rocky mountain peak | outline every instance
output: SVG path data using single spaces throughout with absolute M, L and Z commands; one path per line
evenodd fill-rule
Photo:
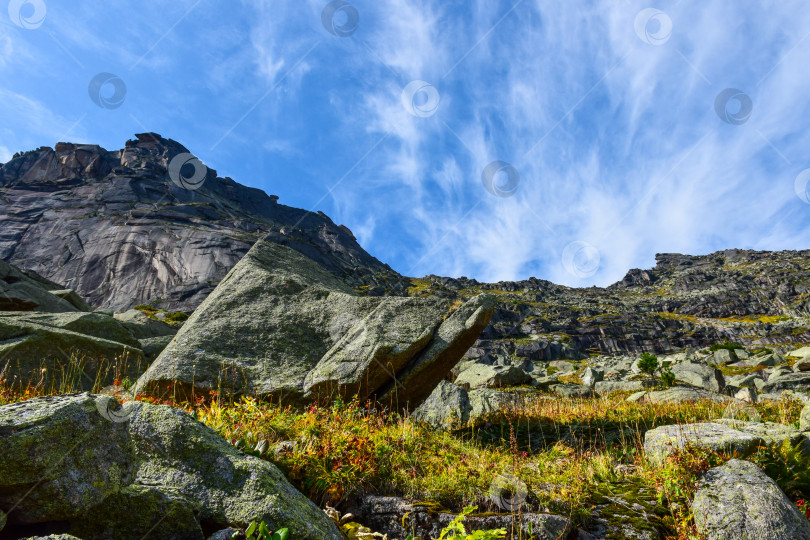
M 338 226 L 322 212 L 311 212 L 278 204 L 278 197 L 222 177 L 201 162 L 189 163 L 193 157 L 184 145 L 155 133 L 140 133 L 120 150 L 109 151 L 99 146 L 66 142 L 17 154 L 0 169 L 0 258 L 76 290 L 95 307 L 122 309 L 138 304 L 156 303 L 168 309 L 192 311 L 258 239 L 264 236 L 300 251 L 361 289 L 384 290 L 392 286 L 404 287 L 400 276 L 362 249 L 347 226 Z M 194 185 L 183 184 L 169 170 L 173 158 L 188 153 L 178 170 L 184 179 L 197 174 L 196 166 L 205 167 Z

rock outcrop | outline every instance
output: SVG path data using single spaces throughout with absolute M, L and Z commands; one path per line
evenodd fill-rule
M 32 272 L 26 272 L 0 259 L 0 311 L 30 311 L 56 313 L 57 312 L 92 311 L 91 307 L 71 289 L 67 289 Z
M 451 312 L 447 299 L 358 296 L 350 286 L 301 253 L 268 239 L 258 242 L 187 321 L 172 342 L 137 382 L 136 392 L 160 396 L 168 393 L 203 394 L 211 391 L 256 394 L 291 402 L 337 395 L 388 398 L 405 407 L 414 407 L 423 401 L 471 345 L 490 320 L 495 301 L 487 295 L 474 297 Z
M 279 470 L 269 462 L 242 454 L 212 430 L 179 409 L 132 401 L 119 406 L 112 398 L 84 393 L 35 399 L 0 407 L 0 505 L 7 512 L 6 532 L 23 538 L 29 527 L 45 523 L 86 540 L 117 538 L 158 538 L 162 540 L 201 539 L 229 525 L 245 527 L 253 520 L 263 520 L 272 529 L 288 527 L 293 538 L 317 540 L 342 538 L 333 522 L 317 507 L 288 483 Z

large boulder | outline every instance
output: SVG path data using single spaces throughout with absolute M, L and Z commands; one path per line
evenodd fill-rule
M 636 396 L 635 401 L 646 403 L 672 403 L 693 402 L 706 400 L 707 401 L 721 402 L 732 401 L 732 398 L 718 393 L 698 388 L 683 387 L 677 386 L 663 390 L 651 391 L 640 397 Z
M 30 311 L 56 313 L 61 312 L 92 311 L 91 307 L 73 291 L 65 288 L 31 272 L 26 272 L 0 259 L 0 311 Z
M 692 507 L 696 528 L 710 540 L 761 540 L 775 539 L 810 540 L 810 523 L 780 489 L 777 484 L 752 463 L 732 458 L 725 465 L 708 470 L 699 483 Z
M 570 383 L 563 383 L 561 384 L 551 385 L 549 389 L 559 396 L 565 398 L 573 399 L 578 398 L 587 398 L 593 396 L 593 391 L 591 387 L 585 385 Z
M 722 418 L 714 421 L 718 423 L 721 423 L 739 431 L 753 435 L 763 440 L 764 444 L 770 446 L 779 446 L 786 443 L 793 447 L 799 447 L 806 453 L 810 454 L 810 440 L 799 430 L 790 426 L 778 423 L 754 421 L 735 418 Z M 753 407 L 746 407 L 750 412 L 748 416 L 758 417 L 758 415 Z M 742 414 L 736 415 L 746 417 L 745 411 L 741 408 Z
M 61 390 L 90 390 L 97 384 L 110 385 L 117 378 L 129 377 L 134 381 L 146 368 L 140 343 L 120 324 L 111 316 L 100 313 L 87 313 L 74 311 L 65 313 L 40 313 L 0 312 L 0 373 L 7 383 L 16 386 L 38 385 L 45 388 Z
M 778 394 L 784 391 L 789 391 L 810 392 L 810 372 L 789 372 L 775 376 L 771 375 L 762 387 L 761 392 L 764 394 Z
M 461 372 L 455 381 L 455 384 L 468 388 L 496 388 L 525 385 L 532 381 L 532 377 L 520 368 L 513 366 L 473 364 L 473 365 Z
M 294 404 L 323 397 L 346 396 L 389 398 L 402 407 L 413 408 L 423 401 L 470 347 L 488 323 L 494 310 L 494 297 L 486 295 L 475 296 L 452 312 L 447 299 L 361 296 L 313 260 L 288 247 L 266 240 L 258 241 L 212 293 L 194 312 L 173 340 L 138 381 L 135 392 L 159 396 L 171 391 L 189 396 L 213 391 L 258 394 Z
M 494 414 L 503 413 L 516 406 L 520 398 L 514 394 L 491 389 L 482 388 L 468 391 L 461 387 L 446 381 L 441 381 L 426 400 L 412 412 L 411 418 L 415 420 L 429 424 L 437 428 L 454 429 L 474 425 Z
M 684 448 L 688 445 L 706 448 L 714 451 L 732 453 L 740 457 L 744 457 L 754 452 L 758 446 L 764 444 L 763 438 L 757 435 L 738 430 L 721 423 L 712 422 L 690 424 L 661 426 L 645 432 L 644 449 L 648 460 L 653 463 L 660 463 L 676 450 Z
M 696 387 L 700 387 L 713 392 L 722 392 L 725 386 L 725 382 L 723 374 L 716 368 L 698 362 L 686 361 L 674 365 L 671 369 L 677 380 L 683 381 Z M 721 350 L 725 353 L 731 351 Z
M 289 527 L 294 538 L 339 540 L 341 535 L 328 517 L 290 484 L 272 463 L 241 453 L 211 429 L 179 409 L 131 401 L 120 407 L 112 398 L 84 393 L 34 399 L 0 407 L 0 508 L 7 512 L 10 531 L 19 525 L 70 522 L 70 532 L 86 540 L 145 537 L 165 539 L 204 539 L 202 527 L 215 530 L 231 525 L 245 527 L 253 520 L 264 520 L 271 529 Z
M 660 385 L 660 382 L 652 379 L 638 379 L 629 381 L 599 381 L 594 384 L 594 390 L 598 396 L 603 397 L 615 392 L 635 392 L 650 388 L 654 388 Z

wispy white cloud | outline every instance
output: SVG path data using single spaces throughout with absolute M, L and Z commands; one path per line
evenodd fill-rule
M 438 122 L 409 122 L 395 132 L 399 144 L 388 146 L 378 161 L 388 174 L 414 188 L 405 206 L 414 224 L 409 229 L 415 243 L 431 253 L 427 258 L 414 255 L 419 273 L 473 274 L 486 280 L 517 279 L 534 273 L 566 284 L 610 283 L 620 278 L 629 267 L 651 264 L 654 251 L 700 252 L 736 246 L 775 247 L 784 245 L 767 229 L 795 199 L 790 188 L 791 177 L 775 182 L 768 178 L 790 168 L 784 157 L 799 156 L 796 145 L 808 142 L 799 125 L 810 102 L 802 93 L 807 78 L 797 70 L 810 47 L 789 51 L 802 37 L 810 16 L 806 7 L 794 5 L 779 10 L 760 26 L 758 9 L 737 9 L 729 16 L 727 2 L 713 2 L 696 12 L 693 6 L 680 5 L 672 9 L 673 35 L 666 45 L 655 47 L 642 42 L 633 31 L 633 21 L 641 7 L 615 5 L 595 7 L 578 2 L 552 6 L 539 2 L 503 23 L 466 58 L 442 93 L 460 104 L 458 108 L 442 107 L 436 118 L 452 126 L 452 136 Z M 424 46 L 444 61 L 462 48 L 456 35 L 404 44 L 396 28 L 380 27 L 380 33 L 405 67 L 430 72 L 438 63 L 425 58 Z M 480 170 L 494 158 L 514 162 L 521 172 L 520 192 L 512 199 L 496 199 L 480 188 Z M 723 124 L 714 112 L 714 96 L 728 86 L 740 86 L 755 99 L 755 115 L 740 127 Z M 565 245 L 580 239 L 599 249 L 601 265 L 595 275 L 582 277 L 569 273 L 560 259 Z M 467 200 L 430 185 L 456 135 L 464 141 L 451 178 L 467 177 Z M 369 91 L 368 124 L 377 130 L 392 125 L 396 113 L 389 88 Z M 478 8 L 471 36 L 482 36 L 507 9 Z M 786 53 L 786 58 L 757 89 L 756 80 Z M 397 7 L 404 13 L 417 4 L 402 1 Z M 464 217 L 464 210 L 475 203 L 477 210 Z M 429 36 L 430 23 L 419 29 Z
M 801 1 L 742 6 L 729 0 L 711 0 L 703 3 L 663 2 L 660 7 L 672 21 L 672 35 L 661 45 L 646 44 L 635 34 L 634 21 L 646 4 L 634 1 L 617 3 L 518 1 L 441 2 L 434 0 L 353 1 L 361 20 L 356 33 L 341 39 L 321 25 L 322 0 L 286 4 L 247 0 L 222 8 L 203 1 L 133 69 L 129 69 L 196 1 L 188 0 L 176 5 L 113 9 L 94 1 L 72 11 L 55 7 L 39 33 L 0 27 L 0 51 L 12 50 L 0 68 L 15 78 L 0 94 L 14 133 L 3 131 L 2 145 L 13 150 L 41 135 L 70 128 L 73 114 L 87 106 L 92 114 L 77 129 L 86 141 L 138 129 L 131 117 L 200 151 L 229 133 L 204 159 L 235 179 L 281 195 L 284 203 L 322 210 L 350 226 L 367 249 L 403 273 L 465 275 L 485 280 L 518 279 L 532 275 L 571 285 L 607 284 L 620 279 L 629 267 L 652 265 L 654 252 L 702 253 L 732 247 L 801 248 L 810 210 L 792 193 L 795 174 L 808 167 L 806 119 L 810 114 L 805 65 L 810 61 L 810 6 Z M 85 96 L 88 78 L 101 69 L 123 75 L 130 91 L 125 106 L 117 112 L 97 111 Z M 739 127 L 723 123 L 714 111 L 716 95 L 730 86 L 749 94 L 755 107 L 749 120 Z M 521 175 L 514 197 L 494 197 L 482 186 L 482 170 L 495 159 L 511 163 Z M 413 79 L 431 83 L 441 98 L 435 114 L 415 117 L 402 106 L 401 92 Z M 599 251 L 596 272 L 571 273 L 562 256 L 571 242 L 585 242 Z M 87 68 L 80 71 L 45 32 L 52 32 Z

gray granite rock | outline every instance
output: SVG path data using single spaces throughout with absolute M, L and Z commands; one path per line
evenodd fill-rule
M 810 523 L 780 489 L 773 480 L 769 478 L 754 464 L 746 461 L 734 459 L 722 466 L 711 469 L 700 480 L 692 506 L 692 511 L 697 529 L 710 540 L 758 540 L 773 539 L 810 540 Z

